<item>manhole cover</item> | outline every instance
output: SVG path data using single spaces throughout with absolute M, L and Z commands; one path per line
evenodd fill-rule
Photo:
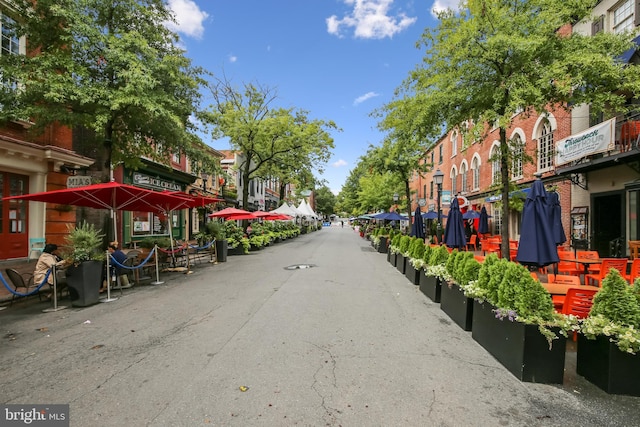
M 284 268 L 288 270 L 306 269 L 314 267 L 316 267 L 316 265 L 312 264 L 298 264 L 294 265 L 291 265 Z

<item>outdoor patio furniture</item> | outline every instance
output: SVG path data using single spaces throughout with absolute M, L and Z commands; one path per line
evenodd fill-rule
M 21 275 L 16 269 L 7 268 L 5 271 L 11 283 L 14 287 L 14 291 L 18 293 L 26 294 L 34 290 L 37 285 L 34 285 L 33 280 L 33 275 L 28 273 Z M 25 297 L 12 293 L 12 298 L 10 303 L 10 307 L 16 298 L 24 298 Z M 39 292 L 38 296 L 41 301 L 41 296 Z
M 596 274 L 587 274 L 585 277 L 585 283 L 601 286 L 603 280 L 609 272 L 612 267 L 618 270 L 623 277 L 626 275 L 626 270 L 628 262 L 628 258 L 606 258 L 602 259 L 600 271 Z
M 46 242 L 46 238 L 29 238 L 29 244 L 30 246 L 28 258 L 28 262 L 33 259 L 38 259 L 43 252 Z M 31 256 L 35 253 L 35 257 Z
M 640 258 L 635 258 L 632 262 L 629 274 L 622 275 L 627 279 L 627 281 L 631 284 L 633 284 L 636 279 L 640 277 Z

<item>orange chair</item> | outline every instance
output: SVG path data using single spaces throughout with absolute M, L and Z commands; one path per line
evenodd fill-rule
M 586 318 L 590 312 L 593 302 L 593 298 L 597 292 L 597 291 L 589 289 L 571 288 L 567 291 L 561 313 L 564 314 L 572 314 L 579 318 Z
M 477 250 L 477 243 L 478 237 L 476 234 L 472 234 L 469 239 L 469 241 L 467 244 L 467 250 L 473 248 L 473 250 Z
M 550 281 L 552 283 L 564 284 L 568 286 L 577 287 L 581 286 L 581 282 L 579 276 L 559 275 L 549 275 Z M 565 299 L 565 295 L 553 295 L 552 298 L 555 307 L 557 311 L 560 311 L 564 303 Z
M 635 258 L 637 259 L 633 259 L 631 266 L 630 272 L 627 276 L 627 274 L 622 275 L 628 280 L 630 284 L 633 284 L 636 278 L 640 277 L 640 258 Z
M 557 270 L 558 274 L 573 276 L 578 276 L 583 274 L 584 270 L 578 265 L 574 262 L 568 261 L 575 258 L 574 254 L 570 251 L 565 251 L 559 250 L 558 255 L 560 260 L 557 266 Z
M 599 259 L 600 257 L 597 251 L 593 251 L 584 250 L 580 251 L 576 251 L 576 257 L 579 259 Z M 590 274 L 596 274 L 600 271 L 601 265 L 599 264 L 594 264 L 589 266 L 588 270 Z
M 602 281 L 606 276 L 611 268 L 618 270 L 623 277 L 626 275 L 626 271 L 628 262 L 628 258 L 604 258 L 602 260 L 600 272 L 596 274 L 590 274 L 586 275 L 585 279 L 585 283 L 589 284 L 593 284 L 597 286 L 601 286 Z

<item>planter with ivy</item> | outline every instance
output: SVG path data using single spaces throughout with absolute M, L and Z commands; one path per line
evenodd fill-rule
M 91 224 L 84 222 L 74 228 L 69 227 L 69 233 L 66 237 L 66 246 L 63 252 L 65 260 L 68 266 L 65 273 L 71 301 L 73 306 L 82 307 L 93 305 L 99 301 L 99 291 L 102 285 L 104 272 L 104 263 L 105 255 L 100 249 L 104 236 Z
M 577 329 L 576 319 L 555 312 L 549 293 L 538 281 L 532 278 L 529 272 L 524 266 L 491 255 L 486 257 L 478 272 L 478 280 L 469 282 L 465 289 L 467 296 L 474 295 L 472 337 L 507 369 L 521 381 L 541 383 L 559 384 L 563 382 L 567 333 Z M 465 263 L 478 262 L 472 258 Z
M 460 251 L 454 250 L 447 259 L 446 266 L 447 271 L 451 272 L 451 280 L 442 284 L 440 305 L 442 309 L 455 323 L 466 331 L 472 330 L 473 308 L 473 298 L 466 296 L 463 290 L 458 284 L 463 284 L 476 279 L 480 264 L 473 258 L 473 252 Z M 474 262 L 469 265 L 475 267 L 475 277 L 465 278 L 466 264 L 471 260 Z M 466 274 L 474 274 L 468 272 Z
M 576 372 L 609 394 L 640 396 L 640 358 L 637 354 L 640 350 L 640 280 L 629 286 L 616 270 L 611 270 L 602 283 L 602 288 L 595 296 L 589 317 L 583 321 L 578 339 Z
M 423 255 L 424 255 L 425 247 L 423 240 L 416 237 L 411 237 L 408 252 L 407 263 L 405 267 L 405 275 L 412 285 L 419 285 L 421 271 L 424 264 Z
M 447 259 L 450 254 L 445 246 L 430 247 L 426 246 L 424 256 L 425 264 L 423 271 L 420 275 L 419 287 L 421 292 L 435 303 L 441 303 L 441 294 L 442 284 L 448 276 L 445 265 Z

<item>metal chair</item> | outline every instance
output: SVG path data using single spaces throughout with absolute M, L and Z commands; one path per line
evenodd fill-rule
M 33 282 L 33 275 L 28 273 L 21 275 L 16 269 L 6 268 L 5 271 L 11 283 L 14 287 L 14 291 L 20 293 L 28 293 L 32 291 L 36 286 Z M 24 296 L 17 295 L 14 293 L 12 293 L 12 298 L 10 303 L 10 307 L 16 298 L 23 298 Z M 39 292 L 38 296 L 41 301 L 41 296 Z

